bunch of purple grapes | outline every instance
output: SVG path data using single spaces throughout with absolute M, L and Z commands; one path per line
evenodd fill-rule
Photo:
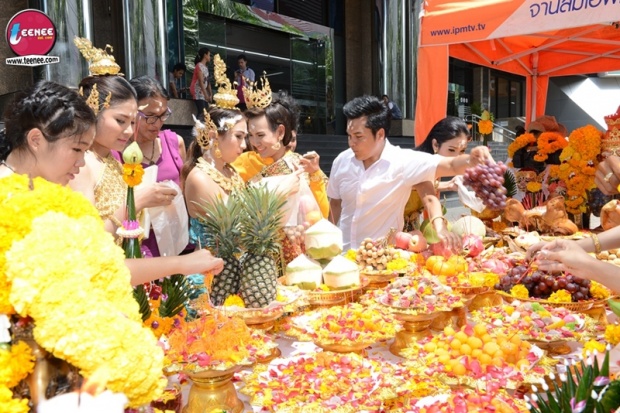
M 483 202 L 488 209 L 492 210 L 496 210 L 505 208 L 506 202 L 506 188 L 503 186 L 504 182 L 504 175 L 508 167 L 503 162 L 493 163 L 488 159 L 484 164 L 480 164 L 474 167 L 466 169 L 463 175 L 463 180 L 464 184 L 472 188 L 476 194 Z
M 500 282 L 495 287 L 495 289 L 510 292 L 511 288 L 519 283 L 523 284 L 527 289 L 530 297 L 547 299 L 553 292 L 562 289 L 568 291 L 571 295 L 573 302 L 588 300 L 592 298 L 590 291 L 590 280 L 578 278 L 570 274 L 552 274 L 536 270 L 528 275 L 524 275 L 528 270 L 524 265 L 518 265 L 509 270 L 507 274 L 500 278 Z

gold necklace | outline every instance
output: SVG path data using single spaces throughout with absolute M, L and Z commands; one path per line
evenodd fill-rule
M 155 163 L 155 161 L 153 159 L 155 155 L 155 143 L 157 138 L 155 138 L 152 142 L 152 146 L 151 157 L 145 156 L 147 155 L 143 155 L 144 158 L 149 161 L 149 166 L 154 165 Z
M 222 188 L 225 192 L 230 194 L 234 190 L 238 190 L 243 188 L 245 184 L 243 180 L 234 168 L 228 164 L 223 165 L 231 174 L 229 178 L 202 157 L 198 159 L 196 166 L 210 177 L 211 177 L 216 184 Z

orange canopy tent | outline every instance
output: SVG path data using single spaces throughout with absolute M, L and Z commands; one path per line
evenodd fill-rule
M 418 80 L 415 121 L 416 144 L 422 142 L 434 124 L 445 116 L 448 91 L 448 62 L 451 57 L 526 77 L 526 123 L 544 114 L 549 77 L 593 73 L 620 70 L 620 0 L 426 0 L 421 18 L 417 76 Z

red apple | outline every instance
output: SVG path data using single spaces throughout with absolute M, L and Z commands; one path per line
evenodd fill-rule
M 408 250 L 414 252 L 421 252 L 427 249 L 428 245 L 425 237 L 424 237 L 422 232 L 418 230 L 415 230 L 408 233 L 412 236 L 409 241 Z
M 395 247 L 405 250 L 409 249 L 409 245 L 412 235 L 408 233 L 402 232 L 397 232 L 395 235 Z

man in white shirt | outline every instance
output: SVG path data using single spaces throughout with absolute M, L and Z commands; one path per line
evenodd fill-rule
M 390 228 L 403 229 L 403 211 L 412 189 L 416 188 L 429 214 L 431 222 L 443 244 L 455 251 L 461 248 L 460 239 L 446 229 L 447 220 L 442 215 L 441 205 L 435 193 L 433 181 L 438 177 L 461 175 L 467 167 L 482 163 L 491 158 L 488 148 L 481 146 L 472 149 L 471 154 L 454 157 L 446 157 L 405 149 L 391 145 L 387 139 L 390 124 L 389 109 L 381 100 L 373 96 L 364 96 L 353 99 L 344 106 L 343 111 L 347 119 L 347 131 L 350 148 L 338 155 L 333 164 L 328 185 L 327 194 L 330 199 L 331 220 L 343 231 L 344 249 L 358 248 L 364 238 L 369 237 L 375 239 L 388 234 Z
M 235 73 L 235 80 L 237 84 L 237 95 L 239 102 L 238 106 L 240 110 L 244 111 L 247 107 L 243 91 L 243 87 L 249 83 L 253 83 L 255 80 L 255 72 L 251 68 L 247 67 L 247 59 L 244 54 L 240 54 L 237 59 L 239 68 Z

